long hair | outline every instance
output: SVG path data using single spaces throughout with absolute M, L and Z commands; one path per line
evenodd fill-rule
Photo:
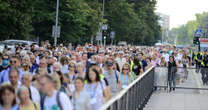
M 12 92 L 15 96 L 15 90 L 11 85 L 7 83 L 3 83 L 0 88 L 0 104 L 3 105 L 4 103 L 3 104 L 4 100 L 3 101 L 2 97 L 7 89 L 8 91 Z M 14 106 L 16 103 L 16 99 L 14 98 L 12 102 L 12 106 Z
M 92 71 L 96 74 L 96 82 L 99 82 L 101 80 L 100 77 L 99 71 L 98 71 L 94 68 L 89 68 L 86 72 L 85 80 L 89 83 L 92 83 L 92 81 L 89 76 L 89 72 Z
M 60 60 L 61 65 L 64 65 L 69 63 L 68 60 L 69 59 L 65 56 L 63 57 L 61 57 Z
M 175 57 L 173 55 L 168 57 L 170 58 L 168 59 L 173 58 L 173 62 L 175 62 Z
M 122 68 L 121 74 L 123 74 L 123 69 L 124 67 L 128 67 L 128 74 L 127 72 L 128 76 L 130 76 L 131 70 L 131 68 L 129 64 L 127 63 L 125 63 Z

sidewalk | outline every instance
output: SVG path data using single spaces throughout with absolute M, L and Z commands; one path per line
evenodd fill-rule
M 208 99 L 208 95 L 194 93 L 188 92 L 190 90 L 186 90 L 180 91 L 182 90 L 177 91 L 176 89 L 176 91 L 169 93 L 168 93 L 165 91 L 159 91 L 154 93 L 151 97 L 148 103 L 144 109 L 145 110 L 208 110 L 208 103 L 207 105 Z M 183 93 L 184 92 L 186 93 Z
M 181 89 L 177 89 L 176 87 L 176 91 L 173 91 L 169 93 L 166 91 L 168 90 L 160 89 L 158 91 L 154 92 L 149 101 L 144 109 L 145 110 L 208 110 L 208 103 L 207 105 L 208 99 L 208 92 L 207 90 Z M 201 78 L 201 73 L 197 73 L 196 74 L 195 69 L 191 69 L 187 70 L 189 71 L 188 79 L 183 82 L 175 86 L 179 87 L 198 88 L 208 88 L 208 86 L 204 86 L 202 83 Z M 161 78 L 160 78 L 161 80 L 163 79 Z

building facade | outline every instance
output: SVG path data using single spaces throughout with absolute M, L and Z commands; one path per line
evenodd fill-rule
M 167 43 L 168 41 L 168 37 L 170 26 L 170 16 L 162 13 L 156 13 L 159 17 L 159 21 L 158 21 L 161 27 L 162 32 L 162 36 L 161 39 L 162 37 L 161 42 L 163 43 Z

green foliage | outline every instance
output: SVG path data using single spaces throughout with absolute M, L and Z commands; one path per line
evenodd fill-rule
M 32 0 L 17 0 L 13 1 L 7 0 L 3 0 L 5 1 L 0 1 L 0 30 L 0 40 L 9 39 L 7 38 L 14 39 L 28 39 L 33 36 L 30 33 L 33 29 L 31 25 L 31 20 L 30 22 L 31 17 L 30 12 L 31 14 L 32 8 L 30 7 L 32 4 Z
M 107 6 L 106 11 L 107 9 L 105 19 L 108 19 L 107 24 L 109 24 L 110 30 L 112 30 L 116 32 L 116 40 L 119 41 L 127 41 L 132 42 L 132 37 L 134 36 L 130 36 L 131 34 L 132 29 L 134 25 L 137 21 L 137 17 L 136 13 L 135 13 L 132 5 L 122 0 L 111 0 L 111 2 L 110 0 L 106 6 L 106 8 Z
M 174 43 L 174 40 L 176 40 L 176 44 L 191 45 L 193 44 L 193 40 L 194 34 L 196 30 L 196 29 L 200 28 L 204 29 L 203 28 L 208 26 L 208 12 L 203 12 L 205 13 L 199 14 L 194 15 L 196 16 L 196 20 L 190 21 L 188 23 L 177 28 L 173 28 L 170 32 L 169 37 L 169 42 Z M 205 31 L 206 33 L 206 30 L 202 30 Z
M 110 31 L 112 30 L 116 32 L 116 40 L 119 41 L 126 41 L 129 43 L 137 44 L 141 45 L 151 45 L 155 43 L 159 38 L 160 40 L 160 27 L 158 24 L 158 17 L 154 14 L 156 1 L 154 0 L 144 0 L 136 1 L 133 3 L 129 3 L 124 0 L 112 0 L 108 2 L 107 1 L 106 12 L 104 12 L 108 14 L 106 14 L 105 18 L 109 21 L 106 23 L 110 25 Z
M 99 23 L 103 22 L 109 26 L 108 32 L 115 31 L 116 33 L 115 41 L 126 41 L 132 44 L 144 44 L 151 45 L 159 39 L 160 39 L 160 28 L 158 24 L 158 18 L 154 12 L 155 10 L 156 0 L 143 0 L 132 2 L 131 3 L 125 0 L 105 0 L 105 8 L 104 19 L 102 19 L 102 0 L 60 0 L 59 9 L 59 16 L 58 25 L 61 26 L 61 37 L 57 39 L 59 43 L 78 43 L 82 44 L 90 41 L 91 36 L 95 36 L 98 31 L 99 27 Z M 53 43 L 52 30 L 52 26 L 55 25 L 56 11 L 56 0 L 18 0 L 12 1 L 8 0 L 0 1 L 0 29 L 1 27 L 0 34 L 1 35 L 0 40 L 11 39 L 26 39 L 31 40 L 39 36 L 41 40 L 49 40 Z M 109 36 L 108 36 L 107 40 L 110 41 Z
M 61 36 L 58 40 L 58 42 L 65 43 L 70 43 L 68 42 L 77 43 L 82 43 L 90 40 L 91 35 L 95 34 L 98 28 L 99 16 L 100 10 L 96 10 L 94 9 L 85 2 L 82 0 L 61 0 L 59 5 L 59 24 L 61 27 Z M 38 36 L 40 36 L 42 40 L 51 39 L 51 41 L 53 41 L 51 35 L 52 30 L 52 26 L 55 24 L 56 6 L 56 1 L 46 0 L 42 1 L 37 1 L 35 9 L 37 13 L 34 17 L 33 24 L 35 28 L 36 26 L 34 33 Z M 45 6 L 41 6 L 43 8 L 40 8 L 40 4 L 45 5 L 49 5 L 50 7 Z

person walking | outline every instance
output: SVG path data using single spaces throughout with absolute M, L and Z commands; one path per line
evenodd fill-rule
M 16 105 L 15 90 L 10 84 L 6 83 L 3 83 L 0 88 L 0 110 L 19 110 L 19 108 L 17 104 Z
M 66 94 L 62 92 L 58 92 L 55 88 L 55 84 L 53 79 L 51 75 L 45 74 L 47 75 L 43 75 L 39 77 L 40 88 L 41 92 L 45 94 L 46 95 L 42 97 L 41 102 L 41 110 L 73 110 L 73 107 L 70 100 L 69 101 L 69 97 Z
M 90 101 L 92 110 L 99 110 L 102 106 L 104 103 L 105 102 L 104 97 L 106 93 L 105 89 L 106 89 L 105 83 L 102 79 L 101 81 L 99 73 L 96 69 L 88 69 L 86 73 L 86 78 L 87 84 L 85 84 L 85 88 L 84 89 L 89 92 L 90 96 Z
M 83 90 L 84 88 L 84 79 L 80 77 L 76 77 L 78 78 L 75 78 L 75 88 L 76 88 L 74 92 L 73 91 L 72 101 L 74 108 L 74 110 L 91 110 L 90 99 L 90 95 L 88 94 L 89 93 Z
M 206 51 L 205 50 L 204 54 L 201 64 L 201 68 L 202 66 L 201 71 L 202 77 L 203 85 L 207 85 L 208 83 L 208 55 Z
M 202 58 L 202 54 L 201 56 L 200 50 L 195 57 L 196 67 L 196 73 L 199 73 L 201 66 Z
M 170 92 L 173 90 L 174 91 L 175 91 L 176 83 L 176 78 L 177 66 L 175 61 L 174 56 L 170 56 L 169 58 L 168 65 L 168 81 Z
M 18 90 L 17 95 L 20 101 L 20 102 L 19 106 L 20 110 L 40 110 L 40 106 L 39 106 L 38 102 L 34 102 L 30 99 L 30 95 L 28 87 L 24 86 L 21 86 Z

